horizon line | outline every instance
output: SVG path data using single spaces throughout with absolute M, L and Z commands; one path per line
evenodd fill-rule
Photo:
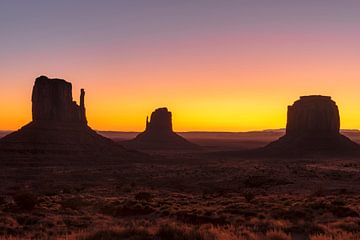
M 222 131 L 214 130 L 216 131 L 208 130 L 202 130 L 204 131 L 198 130 L 180 131 L 176 131 L 176 130 L 173 132 L 182 133 L 244 133 L 263 132 L 282 131 L 286 131 L 286 128 L 278 128 L 276 129 L 269 129 L 255 130 L 235 131 Z M 94 129 L 94 131 L 99 132 L 105 132 L 124 133 L 140 133 L 144 131 L 145 130 L 139 131 L 135 131 L 115 130 L 104 130 Z M 352 128 L 343 128 L 345 129 L 340 129 L 340 131 L 360 131 L 360 129 Z M 0 132 L 14 132 L 20 130 L 21 128 L 14 130 L 1 130 L 0 128 Z

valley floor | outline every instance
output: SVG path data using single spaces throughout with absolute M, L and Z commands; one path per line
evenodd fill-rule
M 146 160 L 125 161 L 95 157 L 86 158 L 75 156 L 70 157 L 45 155 L 39 156 L 30 155 L 12 156 L 0 155 L 0 234 L 5 239 L 157 239 L 163 240 L 192 239 L 206 240 L 225 239 L 310 239 L 314 240 L 331 239 L 360 239 L 360 161 L 356 158 L 323 158 L 319 157 L 292 159 L 268 158 L 248 158 L 218 154 L 214 154 L 212 147 L 207 150 L 191 152 L 178 151 L 151 152 L 152 157 Z

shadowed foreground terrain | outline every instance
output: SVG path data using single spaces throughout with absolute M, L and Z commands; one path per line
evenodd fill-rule
M 333 239 L 329 237 L 336 236 L 334 239 L 358 239 L 360 230 L 360 173 L 360 165 L 357 159 L 309 157 L 302 159 L 249 159 L 237 157 L 221 157 L 210 154 L 207 150 L 192 152 L 171 151 L 154 154 L 152 159 L 129 162 L 109 160 L 98 157 L 86 159 L 76 156 L 71 157 L 44 155 L 24 155 L 16 157 L 1 156 L 1 164 L 0 231 L 1 235 L 21 239 L 28 238 L 45 239 L 49 238 L 70 239 L 318 239 Z

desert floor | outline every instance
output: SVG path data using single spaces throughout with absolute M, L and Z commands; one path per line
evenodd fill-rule
M 100 155 L 87 159 L 76 156 L 41 156 L 25 155 L 12 157 L 0 155 L 0 234 L 7 239 L 196 239 L 360 239 L 360 163 L 358 159 L 347 157 L 311 157 L 295 159 L 273 158 L 253 158 L 249 159 L 234 155 L 224 155 L 216 153 L 222 149 L 251 148 L 264 145 L 266 141 L 220 139 L 200 138 L 193 141 L 206 146 L 202 151 L 166 151 L 148 152 L 152 157 L 146 160 L 142 159 L 131 161 L 112 159 L 102 159 Z

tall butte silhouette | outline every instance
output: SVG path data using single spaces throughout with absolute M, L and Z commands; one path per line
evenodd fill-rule
M 262 149 L 265 153 L 280 154 L 291 154 L 295 155 L 307 153 L 322 152 L 330 152 L 337 153 L 351 152 L 359 150 L 359 145 L 340 133 L 340 119 L 338 107 L 334 101 L 328 96 L 313 95 L 309 96 L 303 96 L 292 105 L 288 107 L 286 133 L 283 137 L 271 143 Z
M 146 119 L 146 126 L 145 131 L 139 134 L 132 140 L 124 142 L 125 146 L 132 148 L 139 149 L 194 149 L 199 147 L 197 145 L 190 142 L 173 131 L 172 122 L 172 113 L 166 108 L 157 108 L 151 115 L 150 122 L 148 116 Z
M 85 100 L 85 91 L 81 88 L 80 105 L 73 101 L 72 92 L 72 84 L 61 79 L 50 79 L 45 76 L 41 76 L 36 79 L 32 94 L 32 121 L 21 129 L 6 136 L 0 140 L 0 152 L 30 153 L 54 153 L 59 154 L 80 153 L 92 153 L 97 152 L 106 154 L 111 153 L 127 155 L 128 151 L 111 140 L 104 137 L 98 134 L 88 126 L 86 117 Z

